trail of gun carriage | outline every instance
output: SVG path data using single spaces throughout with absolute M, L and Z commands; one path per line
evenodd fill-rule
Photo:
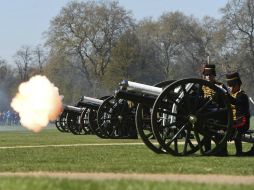
M 229 0 L 221 10 L 221 18 L 214 18 L 206 16 L 201 20 L 192 16 L 188 16 L 179 11 L 162 13 L 157 19 L 147 18 L 136 20 L 131 12 L 122 7 L 118 1 L 71 1 L 51 20 L 49 29 L 45 32 L 45 47 L 39 46 L 35 48 L 24 46 L 15 55 L 13 61 L 17 68 L 8 65 L 4 59 L 0 59 L 0 189 L 59 189 L 58 187 L 65 189 L 140 189 L 253 189 L 254 181 L 254 100 L 250 97 L 254 97 L 254 0 Z

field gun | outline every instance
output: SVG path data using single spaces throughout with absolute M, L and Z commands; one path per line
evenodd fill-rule
M 64 104 L 62 113 L 56 122 L 56 126 L 60 131 L 65 132 L 71 132 L 74 134 L 90 134 L 94 133 L 91 127 L 90 123 L 95 122 L 91 119 L 94 118 L 91 116 L 97 113 L 92 113 L 95 111 L 93 110 L 98 110 L 99 106 L 103 103 L 103 99 L 109 98 L 108 97 L 108 96 L 98 99 L 85 96 L 82 96 L 74 106 L 70 105 L 65 105 Z M 90 121 L 89 119 L 89 113 L 91 113 Z
M 112 96 L 108 97 L 104 97 L 100 100 L 92 98 L 87 97 L 82 99 L 81 104 L 83 107 L 87 108 L 82 112 L 81 117 L 81 121 L 83 121 L 83 118 L 87 118 L 91 129 L 93 133 L 102 138 L 137 138 L 137 132 L 135 127 L 134 118 L 134 114 L 132 113 L 132 109 L 129 105 L 126 100 L 121 99 L 117 99 Z M 81 126 L 85 123 L 81 122 Z
M 92 133 L 96 135 L 101 138 L 137 138 L 137 134 L 134 121 L 134 117 L 126 101 L 121 99 L 115 99 L 114 97 L 106 96 L 99 99 L 83 96 L 78 102 L 75 106 L 65 105 L 64 110 L 60 118 L 65 118 L 60 120 L 66 122 L 61 122 L 63 126 L 68 128 L 72 133 L 77 134 L 88 134 Z
M 231 106 L 227 93 L 219 87 L 207 81 L 200 79 L 190 78 L 176 81 L 163 82 L 163 85 L 159 84 L 154 86 L 139 84 L 129 81 L 123 81 L 120 85 L 120 89 L 116 93 L 116 97 L 127 99 L 138 103 L 135 120 L 137 129 L 143 141 L 149 148 L 158 153 L 167 153 L 179 156 L 191 154 L 195 153 L 198 149 L 204 155 L 213 155 L 220 151 L 230 138 L 232 135 L 232 115 Z M 208 87 L 214 91 L 214 93 L 210 98 L 205 98 L 202 94 L 202 87 Z M 210 150 L 205 150 L 205 139 L 209 137 L 212 139 L 212 146 Z M 157 142 L 153 139 L 156 138 Z
M 157 97 L 162 93 L 163 89 L 164 88 L 173 82 L 174 81 L 164 81 L 153 86 L 148 85 L 134 82 L 125 80 L 124 80 L 120 83 L 119 84 L 119 88 L 115 93 L 116 98 L 120 98 L 125 99 L 134 103 L 137 104 L 135 116 L 135 124 L 139 135 L 142 140 L 148 148 L 157 153 L 167 153 L 156 140 L 152 130 L 151 121 L 151 116 L 152 108 Z
M 201 79 L 191 78 L 174 81 L 165 81 L 152 86 L 125 80 L 120 83 L 119 87 L 114 96 L 101 100 L 86 99 L 88 101 L 79 101 L 80 108 L 66 107 L 69 112 L 78 114 L 80 118 L 71 117 L 74 123 L 81 120 L 80 125 L 89 124 L 91 130 L 98 136 L 102 138 L 137 138 L 137 130 L 139 135 L 148 148 L 157 153 L 162 153 L 171 154 L 177 156 L 183 156 L 193 154 L 198 151 L 203 155 L 216 155 L 230 140 L 234 140 L 235 131 L 232 127 L 233 123 L 231 104 L 227 91 L 212 83 Z M 240 139 L 245 142 L 254 143 L 254 138 L 253 131 L 249 130 Z M 208 97 L 204 96 L 203 88 L 207 88 L 211 89 L 213 93 Z M 206 150 L 206 144 L 208 138 L 211 143 L 211 148 Z M 66 115 L 66 124 L 69 119 Z

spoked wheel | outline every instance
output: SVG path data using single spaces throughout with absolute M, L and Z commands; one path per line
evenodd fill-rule
M 98 121 L 97 121 L 101 131 L 107 138 L 137 138 L 137 132 L 135 127 L 134 118 L 134 111 L 135 107 L 130 106 L 127 101 L 122 99 L 117 99 L 113 97 L 110 98 L 106 99 L 103 103 L 99 108 L 97 114 Z
M 61 132 L 69 132 L 69 130 L 67 126 L 66 125 L 66 118 L 67 112 L 65 111 L 63 111 L 59 117 L 55 122 L 56 128 Z
M 57 129 L 61 132 L 65 132 L 62 128 L 60 124 L 60 117 L 55 120 L 55 125 Z
M 66 114 L 66 125 L 70 132 L 71 132 L 76 135 L 86 134 L 86 130 L 85 132 L 81 126 L 80 119 L 81 112 L 78 112 L 69 110 L 65 110 Z M 80 98 L 78 102 L 74 105 L 74 107 L 81 108 L 84 106 L 81 104 L 82 98 Z
M 106 138 L 107 136 L 103 133 L 98 125 L 97 120 L 97 111 L 92 109 L 89 109 L 89 117 L 88 115 L 89 122 L 92 132 L 96 135 L 101 138 Z
M 101 138 L 105 138 L 107 137 L 103 132 L 98 125 L 97 118 L 97 112 L 99 108 L 95 109 L 97 110 L 93 109 L 88 109 L 87 113 L 88 111 L 89 115 L 88 113 L 88 119 L 92 133 L 96 135 Z M 111 96 L 105 96 L 101 98 L 100 99 L 105 101 L 106 100 L 109 98 L 111 98 Z
M 155 137 L 152 130 L 151 123 L 151 116 L 152 108 L 150 108 L 144 105 L 140 104 L 138 104 L 135 117 L 136 127 L 140 137 L 147 147 L 156 153 L 167 153 L 158 142 Z M 157 87 L 158 87 L 162 88 L 167 86 L 173 82 L 174 81 L 165 81 L 155 85 Z
M 79 135 L 84 134 L 83 128 L 81 127 L 80 120 L 80 113 L 72 112 L 67 112 L 66 120 L 67 124 L 67 126 L 72 133 L 76 135 Z
M 231 108 L 228 97 L 220 88 L 209 82 L 199 79 L 184 79 L 175 82 L 168 86 L 158 97 L 153 107 L 152 118 L 152 128 L 155 136 L 162 147 L 168 152 L 177 156 L 193 154 L 198 150 L 204 155 L 212 155 L 218 152 L 227 142 L 227 140 L 231 134 L 232 117 Z M 208 87 L 215 93 L 208 98 L 204 98 L 202 92 L 202 87 Z M 207 140 L 209 144 L 214 141 L 209 149 L 206 149 Z
M 80 116 L 80 125 L 83 130 L 83 133 L 86 134 L 93 134 L 93 133 L 90 126 L 89 119 L 89 110 L 88 108 L 84 108 L 84 109 Z

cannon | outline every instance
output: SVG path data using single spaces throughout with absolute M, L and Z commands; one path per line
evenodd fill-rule
M 199 150 L 202 155 L 214 155 L 222 149 L 228 141 L 233 139 L 232 118 L 232 112 L 228 94 L 224 89 L 210 82 L 200 79 L 191 78 L 175 81 L 165 82 L 156 86 L 152 86 L 126 81 L 121 82 L 120 89 L 116 93 L 116 97 L 123 98 L 138 103 L 135 120 L 136 126 L 140 136 L 144 143 L 152 150 L 157 153 L 165 153 L 180 156 L 192 154 Z M 253 131 L 249 131 L 241 137 L 241 141 L 254 143 Z M 214 94 L 208 98 L 204 98 L 202 91 L 202 87 L 207 87 L 213 90 Z M 205 149 L 206 138 L 212 140 L 212 147 L 208 150 Z
M 111 97 L 104 97 L 100 99 L 91 98 L 87 97 L 83 97 L 81 103 L 83 110 L 80 116 L 81 123 L 80 124 L 82 129 L 88 124 L 89 124 L 91 131 L 99 137 L 102 138 L 137 138 L 137 134 L 134 121 L 134 117 L 130 108 L 127 101 L 110 96 Z M 83 122 L 87 120 L 89 122 Z M 132 118 L 133 115 L 133 120 Z
M 68 128 L 72 133 L 77 134 L 87 134 L 91 131 L 94 135 L 95 133 L 98 137 L 105 138 L 137 138 L 137 134 L 134 121 L 134 115 L 127 101 L 120 99 L 116 99 L 113 97 L 106 96 L 99 99 L 83 96 L 78 102 L 75 106 L 65 105 L 63 112 L 56 123 L 57 127 L 61 124 L 62 128 Z
M 97 99 L 89 97 L 84 96 L 79 99 L 79 100 L 74 106 L 68 105 L 64 105 L 63 107 L 63 111 L 60 116 L 56 121 L 55 123 L 57 128 L 62 132 L 71 132 L 74 134 L 92 134 L 93 132 L 90 125 L 89 118 L 89 112 L 93 112 L 94 108 L 95 109 L 97 110 L 99 105 L 104 101 L 102 100 L 107 98 L 108 96 Z
M 126 138 L 137 139 L 138 137 L 135 125 L 135 115 L 136 105 L 129 101 L 128 101 L 114 97 L 109 97 L 111 98 L 106 99 L 99 108 L 97 114 L 97 121 L 98 127 L 101 132 L 104 136 L 104 138 Z
M 159 94 L 163 91 L 163 87 L 165 87 L 172 83 L 174 81 L 164 81 L 153 86 L 143 84 L 130 81 L 124 80 L 119 85 L 120 88 L 115 92 L 115 97 L 125 99 L 133 102 L 138 105 L 137 106 L 135 116 L 135 124 L 139 135 L 142 140 L 147 147 L 153 151 L 157 153 L 168 153 L 163 148 L 156 140 L 152 130 L 151 121 L 151 117 L 152 107 L 155 101 Z
M 105 96 L 99 99 L 92 98 L 86 97 L 85 97 L 82 102 L 83 104 L 86 108 L 81 114 L 81 120 L 85 120 L 85 117 L 87 122 L 82 122 L 81 121 L 81 126 L 82 128 L 86 126 L 87 123 L 89 124 L 90 128 L 93 133 L 94 134 L 101 138 L 104 138 L 105 136 L 102 132 L 98 126 L 97 121 L 97 112 L 99 108 L 103 103 L 106 100 L 111 96 Z
M 89 125 L 88 121 L 86 117 L 81 118 L 81 113 L 87 109 L 87 108 L 82 105 L 80 100 L 79 105 L 75 106 L 65 105 L 64 108 L 66 115 L 65 120 L 66 118 L 66 126 L 69 130 L 71 132 L 76 135 L 87 134 L 91 134 L 92 132 Z M 85 125 L 81 125 L 82 122 Z

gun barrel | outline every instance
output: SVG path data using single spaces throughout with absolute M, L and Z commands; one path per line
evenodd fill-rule
M 156 97 L 154 96 L 144 96 L 143 94 L 129 91 L 122 90 L 118 90 L 115 92 L 116 98 L 119 98 L 131 101 L 135 103 L 140 103 L 147 106 L 148 107 L 152 107 L 152 106 L 154 103 L 156 99 Z
M 145 94 L 158 96 L 163 90 L 162 88 L 152 86 L 143 84 L 130 81 L 125 80 L 121 82 L 120 85 L 122 88 L 122 90 L 133 91 L 140 92 Z
M 103 101 L 103 100 L 98 99 L 85 96 L 82 97 L 82 102 L 88 103 L 86 102 L 91 103 L 98 105 L 102 105 Z
M 63 109 L 68 111 L 77 112 L 75 113 L 80 113 L 85 109 L 82 108 L 69 105 L 63 105 Z

